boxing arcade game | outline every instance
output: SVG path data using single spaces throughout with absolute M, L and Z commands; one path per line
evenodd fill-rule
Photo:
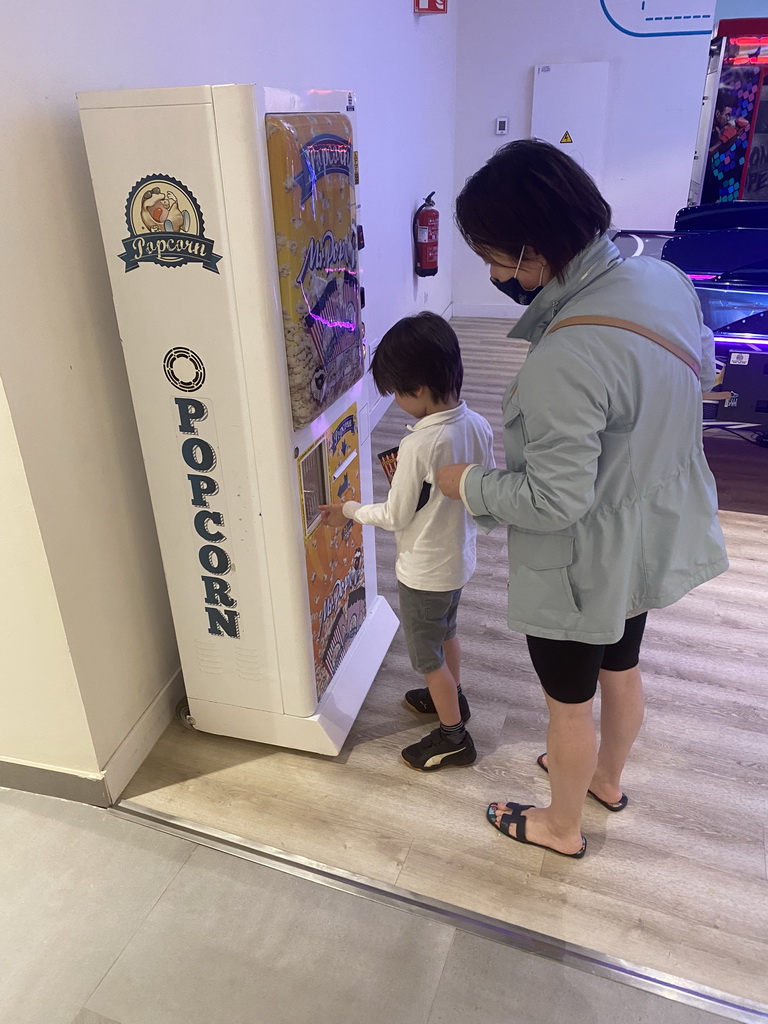
M 739 201 L 768 201 L 768 18 L 720 20 L 711 44 L 710 58 L 701 110 L 688 205 L 692 206 Z
M 399 623 L 377 590 L 373 530 L 352 522 L 339 532 L 322 527 L 318 506 L 330 500 L 372 500 L 365 343 L 361 313 L 354 94 L 313 90 L 303 95 L 252 86 L 197 87 L 81 94 L 78 98 L 90 169 L 176 630 L 188 702 L 187 722 L 200 730 L 335 756 L 346 738 Z

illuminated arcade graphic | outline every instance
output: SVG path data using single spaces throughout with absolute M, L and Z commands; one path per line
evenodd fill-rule
M 363 376 L 363 363 L 351 127 L 348 118 L 340 113 L 267 116 L 267 133 L 282 308 L 294 426 L 298 428 L 312 421 Z
M 728 202 L 739 198 L 749 146 L 750 129 L 754 118 L 761 81 L 761 69 L 757 67 L 741 67 L 725 66 L 722 73 L 708 153 L 708 163 L 704 186 L 703 202 Z
M 746 179 L 744 185 L 744 199 L 750 201 L 768 201 L 768 69 L 764 69 L 758 109 L 755 118 L 755 124 L 748 158 Z M 768 37 L 766 37 L 765 57 L 768 64 Z
M 721 22 L 719 31 L 724 32 L 712 44 L 719 49 L 720 66 L 714 65 L 716 96 L 702 108 L 702 119 L 707 116 L 709 135 L 705 151 L 699 155 L 705 160 L 701 195 L 694 194 L 693 200 L 705 204 L 731 202 L 739 199 L 762 200 L 768 198 L 768 21 L 753 19 L 748 23 L 764 28 L 763 32 L 732 34 L 729 25 L 739 28 L 744 22 Z M 699 150 L 704 149 L 704 142 L 700 135 Z

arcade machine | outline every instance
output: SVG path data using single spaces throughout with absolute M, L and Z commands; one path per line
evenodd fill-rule
M 766 423 L 762 382 L 768 380 L 763 374 L 763 365 L 768 348 L 768 203 L 737 201 L 690 208 L 678 212 L 675 233 L 664 245 L 661 258 L 674 263 L 689 275 L 700 299 L 704 321 L 713 331 L 718 372 L 715 390 L 724 397 L 719 403 L 705 403 L 705 415 L 721 423 L 758 425 Z M 732 383 L 737 376 L 739 387 Z
M 761 316 L 768 307 L 768 202 L 736 202 L 689 208 L 679 211 L 675 223 L 675 233 L 663 246 L 661 258 L 675 264 L 689 275 L 700 299 L 705 323 L 714 331 L 718 349 L 722 337 L 728 345 L 740 333 L 745 335 L 744 344 L 751 343 L 746 336 L 766 333 L 755 329 L 761 322 Z M 742 321 L 757 315 L 751 327 Z
M 710 49 L 710 57 L 701 112 L 688 205 L 768 200 L 768 17 L 720 21 Z
M 715 390 L 719 400 L 705 402 L 705 426 L 721 425 L 725 420 L 732 427 L 756 426 L 766 422 L 762 404 L 764 400 L 762 383 L 768 376 L 762 376 L 764 357 L 768 350 L 768 202 L 737 201 L 693 207 L 678 211 L 673 232 L 618 231 L 613 240 L 625 258 L 646 255 L 672 262 L 689 275 L 700 300 L 704 322 L 713 330 L 718 374 Z M 737 375 L 742 383 L 739 388 L 731 384 Z M 750 388 L 744 388 L 743 381 L 751 380 Z M 757 443 L 765 443 L 762 433 Z
M 691 277 L 700 299 L 705 322 L 713 329 L 719 369 L 718 389 L 733 395 L 717 406 L 717 421 L 765 423 L 759 397 L 753 402 L 747 396 L 754 389 L 731 385 L 737 375 L 740 381 L 753 380 L 760 392 L 759 369 L 768 346 L 768 100 L 768 19 L 720 20 L 712 42 L 689 197 L 689 209 L 680 211 L 675 224 L 675 236 L 665 244 L 662 256 L 684 269 Z
M 744 380 L 747 367 L 757 368 L 768 348 L 768 19 L 743 19 L 736 21 L 720 21 L 711 48 L 688 206 L 677 214 L 673 231 L 619 231 L 614 239 L 624 257 L 644 254 L 670 261 L 688 273 L 700 299 L 704 321 L 713 330 L 719 372 L 716 390 L 725 391 L 724 376 L 733 377 L 737 366 Z M 737 422 L 764 423 L 757 404 L 733 399 L 706 405 L 705 415 Z
M 115 305 L 160 542 L 188 700 L 187 722 L 199 730 L 327 754 L 338 754 L 398 626 L 397 619 L 377 590 L 373 531 L 351 522 L 342 532 L 322 527 L 317 505 L 336 500 L 372 500 L 365 343 L 361 307 L 353 94 L 313 90 L 304 95 L 252 86 L 196 87 L 80 94 L 81 117 Z
M 612 239 L 625 258 L 644 255 L 672 262 L 688 274 L 699 296 L 705 323 L 714 331 L 717 348 L 724 348 L 737 342 L 746 345 L 759 344 L 766 332 L 766 324 L 762 315 L 768 307 L 768 203 L 735 201 L 731 203 L 687 208 L 678 213 L 673 231 L 617 231 Z M 758 318 L 747 324 L 742 321 L 753 316 Z

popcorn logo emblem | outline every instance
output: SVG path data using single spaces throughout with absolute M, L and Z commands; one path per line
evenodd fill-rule
M 137 182 L 130 191 L 126 204 L 125 213 L 129 237 L 123 240 L 124 251 L 118 256 L 124 262 L 126 272 L 136 269 L 140 263 L 155 263 L 165 267 L 181 266 L 190 263 L 201 263 L 205 269 L 218 273 L 217 264 L 222 257 L 214 252 L 214 241 L 205 236 L 203 216 L 198 202 L 190 190 L 181 182 L 174 178 L 160 175 L 150 175 Z

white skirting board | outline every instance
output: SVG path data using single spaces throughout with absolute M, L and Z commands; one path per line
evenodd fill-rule
M 101 772 L 94 773 L 76 772 L 54 766 L 28 763 L 4 759 L 0 761 L 0 786 L 103 807 L 114 804 L 148 755 L 174 716 L 178 703 L 185 696 L 180 669 L 177 669 L 121 743 Z
M 136 772 L 150 752 L 174 716 L 178 705 L 185 695 L 181 669 L 176 669 L 172 676 L 119 746 L 104 768 L 104 776 L 111 804 L 116 802 Z

